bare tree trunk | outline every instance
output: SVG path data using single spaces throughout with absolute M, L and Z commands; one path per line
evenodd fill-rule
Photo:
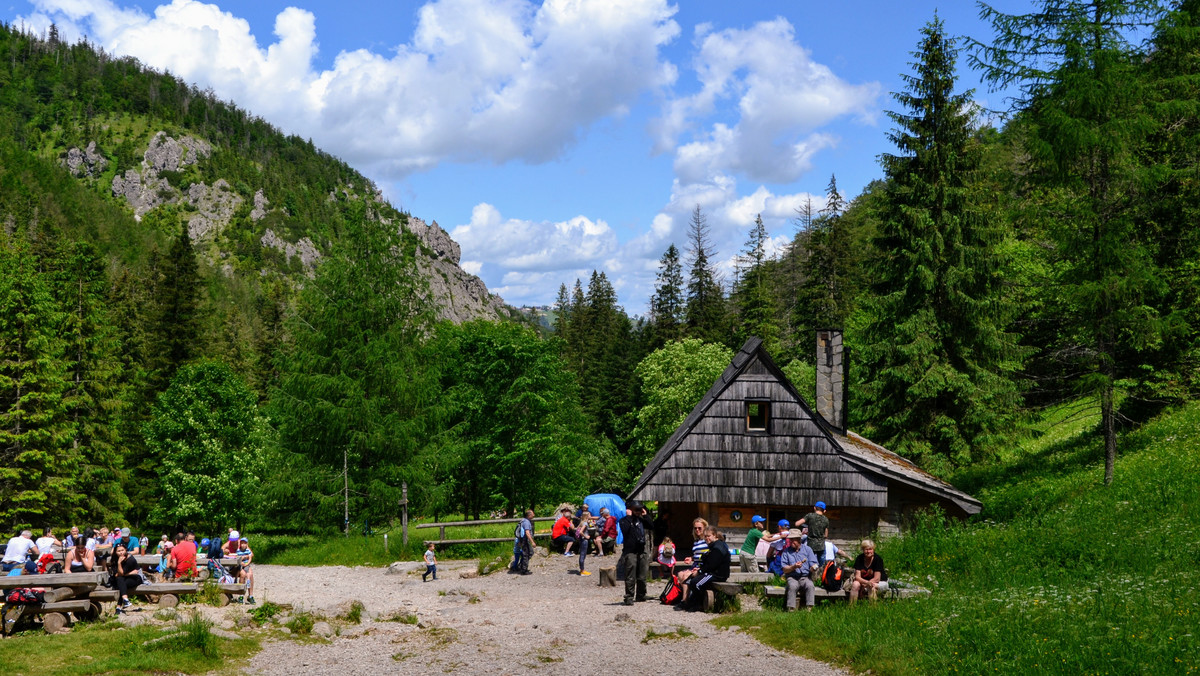
M 1113 401 L 1114 395 L 1111 380 L 1104 385 L 1101 395 L 1102 419 L 1105 453 L 1105 461 L 1104 484 L 1108 485 L 1112 483 L 1114 476 L 1114 470 L 1116 451 L 1116 437 L 1114 419 Z
M 348 537 L 349 529 L 348 506 L 348 449 L 343 449 L 343 468 L 344 490 L 344 535 Z

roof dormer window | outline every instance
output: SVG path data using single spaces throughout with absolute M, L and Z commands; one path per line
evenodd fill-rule
M 746 401 L 746 427 L 747 431 L 767 431 L 769 420 L 769 402 L 763 401 Z

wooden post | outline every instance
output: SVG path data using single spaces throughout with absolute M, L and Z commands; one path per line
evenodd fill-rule
M 46 633 L 53 634 L 63 629 L 67 624 L 67 619 L 65 614 L 57 612 L 43 614 L 43 628 Z
M 616 587 L 616 566 L 599 568 L 599 586 Z
M 401 501 L 402 515 L 402 544 L 407 546 L 408 542 L 408 535 L 407 486 L 407 482 L 402 482 L 402 497 Z
M 384 539 L 385 551 L 385 555 L 389 553 L 388 548 L 388 534 L 385 533 L 383 537 Z

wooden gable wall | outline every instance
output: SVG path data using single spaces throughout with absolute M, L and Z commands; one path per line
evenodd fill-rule
M 755 355 L 736 378 L 720 393 L 645 485 L 658 501 L 741 504 L 810 505 L 817 500 L 848 507 L 885 507 L 887 503 L 887 480 L 845 462 L 827 435 L 817 426 L 809 412 Z M 770 402 L 769 424 L 767 432 L 746 431 L 745 401 L 758 400 Z

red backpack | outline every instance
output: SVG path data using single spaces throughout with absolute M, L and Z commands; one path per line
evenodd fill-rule
M 820 576 L 821 584 L 828 592 L 837 592 L 842 590 L 843 586 L 843 569 L 834 561 L 827 561 Z
M 660 595 L 660 603 L 667 605 L 674 605 L 679 603 L 682 597 L 683 588 L 676 575 L 672 575 Z
M 6 603 L 19 604 L 31 604 L 44 602 L 44 591 L 29 588 L 17 588 L 11 590 L 5 598 Z

